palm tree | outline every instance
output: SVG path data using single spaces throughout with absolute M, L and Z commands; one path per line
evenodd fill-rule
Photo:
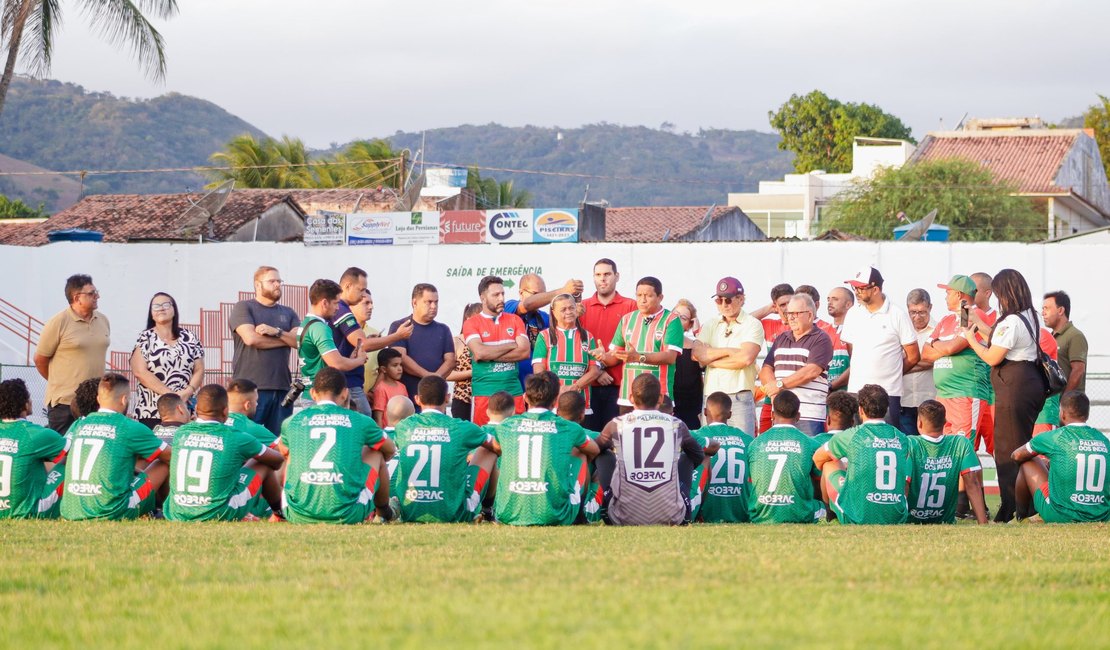
M 230 140 L 224 150 L 210 155 L 210 162 L 222 165 L 221 169 L 208 171 L 214 182 L 208 186 L 213 187 L 227 180 L 236 180 L 236 187 L 290 189 L 315 187 L 311 166 L 311 161 L 304 144 L 300 139 L 285 136 L 279 141 L 267 137 L 259 141 L 251 134 L 243 134 Z
M 160 19 L 168 19 L 177 13 L 177 0 L 80 0 L 79 4 L 92 23 L 111 44 L 129 46 L 134 52 L 142 69 L 156 81 L 163 81 L 166 69 L 164 45 L 162 37 L 144 15 L 143 11 Z M 13 77 L 17 60 L 22 55 L 25 63 L 34 76 L 43 76 L 49 72 L 56 30 L 61 23 L 61 0 L 4 0 L 0 18 L 0 38 L 7 48 L 7 57 L 3 74 L 0 78 L 0 112 L 2 112 L 6 95 Z
M 401 152 L 394 150 L 386 140 L 360 140 L 352 142 L 341 152 L 335 156 L 335 162 L 339 164 L 332 167 L 344 187 L 382 187 L 400 188 L 402 177 L 400 166 Z
M 512 180 L 500 182 L 491 177 L 482 178 L 479 171 L 476 167 L 470 167 L 468 171 L 466 188 L 474 192 L 477 207 L 487 209 L 512 208 L 520 209 L 529 207 L 533 198 L 530 192 L 523 190 L 516 190 Z

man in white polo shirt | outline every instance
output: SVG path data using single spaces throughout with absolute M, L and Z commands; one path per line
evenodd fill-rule
M 756 360 L 763 342 L 764 332 L 760 321 L 742 310 L 745 298 L 743 285 L 735 277 L 724 277 L 717 283 L 714 297 L 719 316 L 708 320 L 702 327 L 693 348 L 694 358 L 705 368 L 704 391 L 705 397 L 718 391 L 729 395 L 732 400 L 731 416 L 727 424 L 755 436 L 756 419 L 753 391 L 756 379 Z
M 896 428 L 899 424 L 903 374 L 918 363 L 920 356 L 915 329 L 906 311 L 890 302 L 882 292 L 883 278 L 878 269 L 868 266 L 857 272 L 853 278 L 845 282 L 854 289 L 858 304 L 847 312 L 840 335 L 843 342 L 847 344 L 850 357 L 849 392 L 856 393 L 866 384 L 880 385 L 889 396 L 889 408 L 884 420 Z

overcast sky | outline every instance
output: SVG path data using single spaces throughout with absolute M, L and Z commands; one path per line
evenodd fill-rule
M 62 2 L 66 17 L 57 45 L 51 77 L 128 97 L 151 97 L 172 91 L 208 99 L 270 134 L 299 136 L 312 146 L 465 123 L 572 127 L 601 121 L 657 127 L 666 120 L 685 130 L 709 127 L 770 131 L 766 115 L 793 94 L 819 89 L 840 100 L 875 103 L 909 123 L 917 139 L 942 123 L 951 129 L 962 116 L 1040 116 L 1053 120 L 1077 114 L 1110 90 L 1109 2 L 1049 0 L 894 2 L 890 0 L 654 1 L 519 0 L 378 2 L 363 0 L 180 0 L 180 15 L 157 23 L 168 44 L 168 74 L 164 85 L 148 82 L 125 50 L 112 49 L 91 32 L 74 3 Z

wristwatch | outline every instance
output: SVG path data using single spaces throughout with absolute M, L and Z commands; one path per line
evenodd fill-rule
M 783 380 L 779 379 L 775 382 L 777 388 L 781 390 L 782 389 L 784 388 Z
M 639 356 L 639 360 L 638 360 L 640 364 L 645 364 L 647 359 L 646 355 L 642 354 Z

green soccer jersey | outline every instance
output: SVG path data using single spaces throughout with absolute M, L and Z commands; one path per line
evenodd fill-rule
M 223 423 L 199 420 L 179 427 L 175 433 L 169 479 L 169 492 L 164 509 L 166 519 L 177 521 L 223 520 L 233 519 L 230 501 L 242 488 L 239 483 L 240 471 L 246 461 L 264 452 L 267 447 L 253 436 Z
M 473 477 L 466 457 L 490 437 L 483 429 L 470 422 L 454 418 L 437 411 L 425 409 L 422 413 L 411 416 L 398 423 L 395 434 L 399 461 L 394 479 L 402 520 L 428 523 L 465 521 L 470 519 L 479 504 L 473 502 Z
M 238 413 L 230 413 L 226 424 L 238 430 L 251 435 L 259 442 L 267 447 L 276 447 L 277 438 L 269 429 L 255 422 L 245 415 Z
M 84 416 L 69 432 L 70 444 L 65 470 L 65 486 L 61 509 L 61 517 L 72 520 L 97 519 L 119 519 L 126 516 L 131 498 L 136 457 L 151 462 L 166 445 L 146 426 L 121 414 L 104 410 Z
M 568 525 L 574 522 L 579 510 L 586 468 L 582 460 L 572 455 L 572 450 L 586 444 L 588 439 L 584 429 L 579 425 L 560 418 L 550 411 L 537 409 L 506 419 L 497 429 L 496 437 L 502 450 L 495 502 L 495 512 L 498 522 L 515 525 Z
M 462 335 L 468 345 L 473 341 L 492 346 L 506 346 L 514 343 L 520 336 L 527 336 L 527 327 L 518 315 L 503 312 L 494 317 L 482 312 L 471 317 L 463 322 Z M 481 361 L 475 359 L 472 363 L 472 392 L 474 396 L 488 396 L 503 389 L 514 396 L 523 395 L 523 390 L 516 362 L 499 360 Z
M 1035 424 L 1049 424 L 1053 427 L 1059 426 L 1060 395 L 1056 394 L 1047 398 L 1042 409 L 1038 415 Z
M 614 333 L 610 346 L 610 350 L 621 350 L 631 348 L 644 355 L 669 350 L 682 354 L 684 336 L 681 321 L 668 310 L 664 309 L 653 315 L 645 317 L 640 311 L 634 311 L 622 316 Z M 673 394 L 674 369 L 672 365 L 642 364 L 635 360 L 623 364 L 623 372 L 618 403 L 628 406 L 632 405 L 630 393 L 633 380 L 640 374 L 650 374 L 659 379 L 665 395 Z
M 831 439 L 835 434 L 840 432 L 838 431 L 834 431 L 832 432 L 827 432 L 816 434 L 812 437 L 813 441 L 817 443 L 817 447 L 819 448 Z
M 887 423 L 873 420 L 839 433 L 826 443 L 825 447 L 837 458 L 846 458 L 848 464 L 845 483 L 840 487 L 836 507 L 839 515 L 844 514 L 841 523 L 866 524 L 897 524 L 906 522 L 908 515 L 906 488 L 911 469 L 908 439 L 902 432 Z
M 969 347 L 956 354 L 938 358 L 933 365 L 933 375 L 938 397 L 946 398 L 969 397 L 987 400 L 991 398 L 990 367 Z M 956 314 L 949 314 L 938 323 L 930 337 L 942 341 L 951 341 L 957 337 L 958 323 Z
M 1049 458 L 1048 503 L 1064 518 L 1077 522 L 1110 521 L 1110 486 L 1107 482 L 1107 469 L 1110 456 L 1107 437 L 1099 431 L 1083 424 L 1071 424 L 1036 436 L 1027 445 L 1028 449 Z
M 383 432 L 371 418 L 329 402 L 322 402 L 303 410 L 289 418 L 282 424 L 280 440 L 289 449 L 284 490 L 286 506 L 284 513 L 288 521 L 295 523 L 359 523 L 365 520 L 372 507 L 372 499 L 378 477 L 362 460 L 362 448 L 380 449 L 385 439 Z
M 563 386 L 568 386 L 583 376 L 588 370 L 591 363 L 596 363 L 588 352 L 598 346 L 595 339 L 583 329 L 573 328 L 566 330 L 557 327 L 553 343 L 550 329 L 545 329 L 536 340 L 532 356 L 532 363 L 544 363 L 548 369 L 558 376 Z
M 910 509 L 908 522 L 913 523 L 955 523 L 955 516 L 960 477 L 968 472 L 981 470 L 981 466 L 970 441 L 962 435 L 942 435 L 936 438 L 923 435 L 908 437 L 913 468 L 908 496 Z
M 705 523 L 736 523 L 749 521 L 748 503 L 749 487 L 748 469 L 749 465 L 748 453 L 753 438 L 737 428 L 724 424 L 711 424 L 689 433 L 705 448 L 711 438 L 722 445 L 714 457 L 709 457 L 708 479 L 701 493 L 700 516 Z M 699 492 L 700 473 L 693 482 L 691 493 Z
M 816 437 L 812 438 L 791 425 L 776 425 L 753 441 L 748 450 L 750 479 L 749 513 L 752 523 L 816 523 L 824 513 L 823 504 L 814 496 L 813 479 L 819 473 L 813 462 L 813 456 L 821 446 Z
M 58 497 L 56 490 L 46 493 L 47 475 L 44 462 L 58 463 L 65 455 L 66 439 L 55 431 L 24 420 L 0 421 L 0 519 L 41 517 L 52 511 Z
M 309 313 L 303 320 L 300 326 L 302 330 L 298 350 L 301 377 L 306 387 L 310 387 L 315 376 L 325 365 L 323 357 L 326 353 L 337 350 L 335 345 L 331 326 L 318 316 Z

